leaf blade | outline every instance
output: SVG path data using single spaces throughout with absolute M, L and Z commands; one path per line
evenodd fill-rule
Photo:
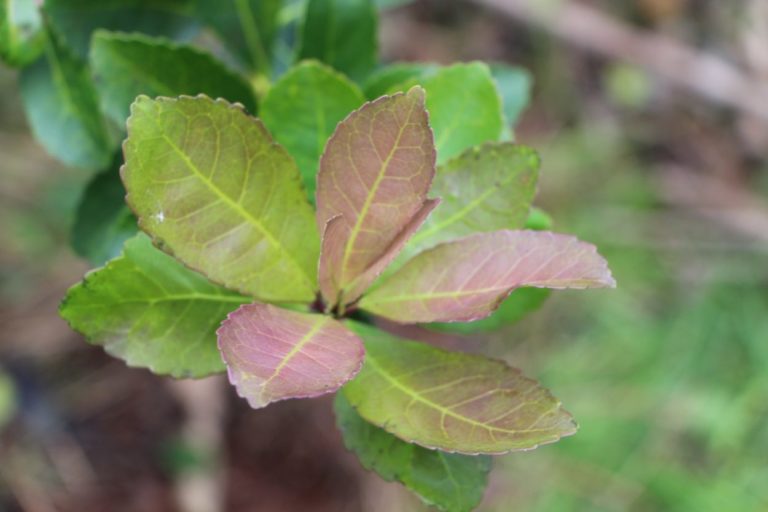
M 548 391 L 503 362 L 479 356 L 441 350 L 424 344 L 394 338 L 371 327 L 355 324 L 354 328 L 365 340 L 366 360 L 358 376 L 343 388 L 346 397 L 362 418 L 407 441 L 429 448 L 467 454 L 498 454 L 535 448 L 539 445 L 554 442 L 577 431 L 572 417 Z
M 339 235 L 328 243 L 340 245 L 343 249 L 328 251 L 320 266 L 326 268 L 335 286 L 335 296 L 362 274 L 385 252 L 392 242 L 423 206 L 434 172 L 435 154 L 424 103 L 424 92 L 419 88 L 413 88 L 406 94 L 398 94 L 367 103 L 341 123 L 329 141 L 321 158 L 318 176 L 317 224 L 323 230 L 333 218 L 340 216 L 344 225 L 338 231 Z
M 560 289 L 567 288 L 594 288 L 615 286 L 606 261 L 596 252 L 596 248 L 573 237 L 545 232 L 503 230 L 489 233 L 483 233 L 439 245 L 418 255 L 361 300 L 360 307 L 374 313 L 402 323 L 414 323 L 440 321 L 471 321 L 488 316 L 513 289 L 523 286 Z
M 268 304 L 255 303 L 242 307 L 229 315 L 217 332 L 221 354 L 227 366 L 230 381 L 237 389 L 239 395 L 247 399 L 252 408 L 261 408 L 274 401 L 292 398 L 307 398 L 333 392 L 358 373 L 362 363 L 364 350 L 361 342 L 357 336 L 331 317 L 285 310 Z
M 375 472 L 387 481 L 398 481 L 415 493 L 425 502 L 442 510 L 454 512 L 473 510 L 482 499 L 491 467 L 491 458 L 487 456 L 469 456 L 426 449 L 415 444 L 407 443 L 362 419 L 342 393 L 337 393 L 334 405 L 338 425 L 343 435 L 345 446 L 356 454 L 364 467 Z
M 90 59 L 95 81 L 100 90 L 102 102 L 108 115 L 122 126 L 129 114 L 130 105 L 136 97 L 143 94 L 151 97 L 205 94 L 213 98 L 223 98 L 229 101 L 242 103 L 249 112 L 256 112 L 256 102 L 249 84 L 238 74 L 228 69 L 209 54 L 191 46 L 178 44 L 166 39 L 137 34 L 116 33 L 101 30 L 94 33 L 91 45 Z
M 283 148 L 274 143 L 261 123 L 227 102 L 201 96 L 174 99 L 141 97 L 133 104 L 124 151 L 126 161 L 121 173 L 128 193 L 126 200 L 138 217 L 140 227 L 152 235 L 156 243 L 188 265 L 227 287 L 269 302 L 302 302 L 314 300 L 319 239 L 312 216 L 312 210 L 301 187 L 298 169 Z M 223 161 L 227 173 L 220 172 Z
M 175 377 L 200 377 L 225 370 L 216 349 L 215 330 L 228 313 L 249 299 L 223 289 L 211 283 L 202 276 L 187 269 L 173 258 L 154 248 L 146 235 L 140 234 L 126 242 L 122 255 L 108 262 L 106 266 L 87 274 L 83 282 L 70 289 L 60 308 L 60 313 L 73 329 L 85 335 L 91 343 L 104 346 L 105 350 L 114 356 L 124 360 L 131 366 L 148 368 L 155 373 L 171 375 Z
M 311 199 L 314 200 L 319 160 L 326 142 L 340 121 L 364 102 L 364 97 L 357 86 L 341 74 L 316 61 L 305 61 L 295 66 L 278 80 L 270 89 L 263 100 L 260 116 L 277 141 L 281 143 L 294 156 L 301 171 L 305 188 Z

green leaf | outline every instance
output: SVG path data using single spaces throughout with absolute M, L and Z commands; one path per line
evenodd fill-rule
M 136 220 L 125 203 L 125 190 L 119 177 L 119 167 L 122 162 L 122 154 L 118 154 L 111 167 L 95 176 L 87 186 L 79 203 L 72 232 L 72 245 L 76 252 L 94 264 L 101 265 L 119 254 L 126 240 L 136 234 L 137 230 Z
M 277 17 L 282 4 L 282 0 L 195 0 L 195 9 L 201 19 L 211 26 L 230 51 L 246 67 L 269 74 L 271 63 L 272 49 L 274 45 L 278 26 Z
M 39 57 L 44 50 L 45 44 L 45 35 L 42 17 L 34 0 L 0 0 L 0 58 L 10 66 L 21 67 L 28 65 Z
M 522 68 L 499 63 L 495 63 L 490 66 L 491 73 L 498 87 L 502 100 L 505 119 L 505 127 L 511 127 L 516 125 L 521 113 L 527 106 L 530 100 L 532 81 L 530 74 Z
M 0 430 L 14 417 L 17 406 L 16 390 L 12 380 L 0 367 Z
M 575 433 L 576 425 L 571 416 L 548 391 L 503 362 L 479 356 L 447 351 L 419 343 L 398 339 L 369 326 L 353 323 L 351 327 L 365 340 L 366 358 L 360 374 L 343 388 L 346 397 L 362 418 L 405 440 L 425 447 L 469 454 L 496 454 L 519 450 L 528 450 Z
M 109 135 L 105 121 L 99 109 L 97 94 L 85 63 L 71 55 L 52 31 L 47 31 L 45 56 L 32 65 L 22 70 L 20 77 L 22 99 L 33 133 L 46 150 L 67 165 L 95 170 L 105 168 L 110 162 L 115 144 Z
M 551 229 L 553 225 L 553 221 L 550 215 L 541 209 L 540 208 L 532 207 L 526 220 L 525 228 L 542 231 Z
M 419 83 L 426 90 L 427 96 L 426 104 L 430 115 L 430 123 L 434 132 L 438 164 L 444 163 L 469 148 L 486 142 L 499 140 L 505 127 L 500 96 L 493 78 L 487 65 L 480 62 L 472 62 L 443 68 L 433 73 L 429 73 L 397 87 L 402 90 Z
M 309 0 L 301 33 L 297 59 L 317 59 L 341 71 L 357 81 L 363 80 L 376 64 L 377 47 L 377 12 L 371 0 Z
M 364 84 L 364 90 L 365 94 L 368 99 L 374 99 L 386 94 L 399 90 L 398 86 L 415 81 L 416 79 L 425 77 L 433 74 L 440 69 L 438 65 L 426 63 L 396 63 L 380 68 L 369 75 Z
M 518 229 L 524 226 L 535 194 L 538 177 L 539 157 L 533 149 L 510 143 L 491 142 L 470 149 L 438 168 L 430 194 L 441 199 L 441 204 L 408 243 L 400 258 L 402 262 L 426 248 L 434 246 L 441 242 L 453 240 L 479 232 L 489 232 L 504 229 Z
M 379 474 L 383 479 L 402 483 L 427 503 L 447 512 L 472 511 L 482 500 L 492 460 L 489 456 L 470 456 L 431 450 L 405 442 L 362 419 L 342 393 L 337 393 L 334 405 L 338 425 L 342 432 L 346 447 L 355 452 L 364 467 Z
M 142 94 L 150 96 L 171 96 L 204 94 L 214 98 L 223 98 L 231 102 L 240 102 L 251 112 L 256 112 L 256 102 L 250 86 L 244 78 L 228 69 L 209 54 L 192 47 L 173 43 L 165 39 L 153 38 L 139 34 L 126 34 L 97 31 L 93 37 L 90 59 L 97 87 L 101 94 L 102 103 L 107 114 L 122 126 L 129 114 L 130 105 L 136 97 Z
M 381 9 L 386 9 L 393 8 L 408 4 L 413 2 L 413 0 L 375 0 L 377 7 Z
M 347 78 L 328 67 L 314 61 L 306 61 L 294 67 L 273 85 L 262 101 L 261 118 L 276 140 L 283 145 L 296 160 L 302 175 L 305 188 L 310 198 L 314 201 L 319 160 L 327 141 L 339 122 L 364 102 L 364 97 L 358 87 Z
M 140 234 L 126 242 L 123 255 L 111 261 L 104 267 L 87 274 L 84 280 L 70 289 L 60 309 L 61 316 L 77 331 L 85 335 L 91 343 L 104 346 L 107 352 L 126 361 L 131 366 L 148 368 L 155 373 L 171 375 L 175 377 L 199 377 L 221 371 L 224 367 L 217 349 L 215 331 L 227 314 L 249 299 L 220 288 L 154 247 L 146 235 Z
M 139 218 L 140 227 L 153 236 L 157 245 L 216 282 L 265 302 L 309 302 L 315 298 L 319 239 L 312 209 L 301 186 L 299 171 L 290 155 L 273 140 L 260 121 L 248 116 L 239 106 L 201 96 L 151 99 L 141 95 L 132 106 L 124 150 L 126 161 L 122 174 L 128 192 L 127 201 Z
M 329 141 L 321 158 L 317 194 L 317 224 L 324 231 L 319 273 L 321 291 L 329 306 L 345 305 L 355 300 L 355 294 L 363 291 L 358 282 L 369 283 L 381 269 L 376 263 L 380 258 L 392 258 L 398 253 L 390 251 L 396 240 L 401 245 L 424 222 L 424 217 L 436 204 L 425 205 L 425 199 L 434 175 L 435 150 L 424 104 L 424 90 L 415 86 L 407 94 L 400 93 L 367 103 L 347 117 L 338 127 Z M 368 272 L 373 266 L 376 270 L 373 276 Z
M 155 36 L 164 36 L 176 39 L 189 39 L 197 33 L 195 23 L 190 16 L 189 0 L 45 0 L 45 10 L 52 25 L 62 37 L 67 46 L 73 50 L 75 54 L 83 58 L 87 57 L 92 33 L 98 29 L 125 32 L 137 32 Z

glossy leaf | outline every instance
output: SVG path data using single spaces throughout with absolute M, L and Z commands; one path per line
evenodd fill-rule
M 357 80 L 363 79 L 375 66 L 377 51 L 377 13 L 372 0 L 308 0 L 303 26 L 301 32 L 298 59 L 317 59 Z
M 210 25 L 232 53 L 243 64 L 252 69 L 268 73 L 271 65 L 271 55 L 277 31 L 277 16 L 283 0 L 195 0 L 195 9 L 197 13 L 206 23 Z
M 539 156 L 529 148 L 508 143 L 487 143 L 470 149 L 438 168 L 431 191 L 432 196 L 441 197 L 442 203 L 429 218 L 421 229 L 409 242 L 400 258 L 409 257 L 428 247 L 432 247 L 438 243 L 453 240 L 479 232 L 487 232 L 505 229 L 518 229 L 524 226 L 536 191 L 539 163 Z
M 442 244 L 419 254 L 362 299 L 360 307 L 378 315 L 403 323 L 413 323 L 443 321 L 472 321 L 489 315 L 513 289 L 524 286 L 559 289 L 569 288 L 584 289 L 616 286 L 606 262 L 596 251 L 596 247 L 570 236 L 536 231 L 497 231 L 474 235 L 455 241 Z
M 228 69 L 210 55 L 193 47 L 176 44 L 164 39 L 154 38 L 139 34 L 114 33 L 99 31 L 94 34 L 90 57 L 91 65 L 105 112 L 122 126 L 129 114 L 130 105 L 136 97 L 142 94 L 150 96 L 171 96 L 205 94 L 210 97 L 241 103 L 251 112 L 256 111 L 256 102 L 250 86 L 244 78 Z
M 430 114 L 430 121 L 434 134 L 439 164 L 447 161 L 471 147 L 490 141 L 497 141 L 501 135 L 504 124 L 501 102 L 496 85 L 486 64 L 478 62 L 458 64 L 440 70 L 433 75 L 417 81 L 425 88 L 427 95 L 427 108 Z
M 415 233 L 438 204 L 439 200 L 432 199 L 425 202 L 423 206 L 405 226 L 385 250 L 383 254 L 347 285 L 344 287 L 344 305 L 352 303 L 359 298 L 390 263 L 395 259 L 411 236 Z M 323 246 L 321 252 L 321 262 L 319 271 L 320 287 L 326 300 L 335 305 L 338 300 L 338 292 L 341 288 L 337 284 L 336 277 L 329 265 L 334 261 L 339 261 L 344 257 L 340 253 L 345 247 L 337 242 L 348 237 L 348 225 L 344 222 L 344 218 L 340 215 L 328 222 L 323 237 Z
M 364 353 L 362 342 L 356 335 L 339 322 L 328 316 L 290 311 L 266 304 L 255 303 L 242 307 L 230 315 L 222 324 L 218 332 L 218 340 L 220 351 L 228 369 L 230 381 L 237 389 L 239 395 L 247 399 L 252 408 L 264 407 L 271 402 L 291 398 L 304 398 L 317 396 L 335 391 L 360 371 Z
M 321 159 L 318 177 L 317 208 L 317 224 L 323 230 L 336 217 L 341 218 L 332 238 L 326 237 L 320 263 L 324 296 L 329 303 L 334 304 L 339 293 L 352 283 L 383 255 L 398 236 L 422 208 L 434 174 L 434 147 L 424 103 L 424 91 L 414 87 L 406 94 L 401 93 L 366 104 L 343 121 L 329 140 Z
M 153 36 L 163 36 L 183 40 L 189 39 L 197 33 L 196 23 L 190 18 L 189 0 L 45 0 L 45 11 L 51 24 L 55 27 L 57 33 L 61 35 L 66 45 L 80 57 L 85 58 L 88 54 L 92 33 L 98 29 L 126 32 L 138 32 Z
M 107 352 L 126 361 L 131 366 L 148 368 L 156 373 L 182 377 L 201 377 L 224 369 L 216 347 L 215 331 L 227 314 L 249 299 L 230 292 L 211 283 L 202 276 L 186 268 L 173 258 L 154 248 L 146 235 L 140 234 L 126 242 L 123 254 L 102 268 L 87 274 L 83 282 L 71 288 L 61 306 L 60 313 L 73 329 L 85 335 L 91 343 L 104 346 Z
M 364 91 L 367 98 L 372 99 L 401 90 L 403 85 L 434 74 L 439 68 L 436 64 L 422 63 L 401 62 L 388 65 L 377 70 L 370 74 L 366 80 L 364 86 Z
M 319 241 L 311 208 L 301 187 L 299 172 L 293 160 L 284 149 L 275 143 L 260 121 L 250 117 L 238 106 L 205 97 L 159 98 L 155 100 L 142 96 L 132 105 L 132 114 L 128 121 L 128 138 L 124 146 L 126 163 L 121 173 L 128 192 L 127 201 L 138 217 L 140 226 L 152 236 L 160 247 L 215 281 L 264 301 L 304 302 L 313 300 L 317 289 L 316 275 Z
M 447 512 L 472 511 L 482 499 L 487 483 L 487 476 L 491 468 L 491 456 L 470 456 L 427 449 L 401 440 L 395 436 L 363 420 L 349 403 L 343 393 L 338 393 L 334 403 L 338 426 L 342 432 L 346 447 L 356 453 L 363 466 L 378 473 L 383 479 L 402 483 L 427 503 Z
M 475 355 L 446 351 L 427 345 L 395 338 L 369 326 L 354 324 L 354 328 L 365 341 L 366 359 L 360 374 L 342 389 L 346 397 L 362 418 L 405 440 L 425 447 L 469 454 L 495 454 L 532 449 L 576 432 L 576 426 L 570 414 L 563 410 L 559 401 L 537 383 L 503 362 Z
M 299 64 L 293 68 L 272 86 L 263 100 L 260 114 L 263 121 L 278 142 L 282 144 L 296 160 L 302 175 L 305 187 L 311 199 L 314 200 L 319 162 L 320 156 L 327 141 L 339 122 L 365 101 L 358 87 L 341 74 L 317 62 L 307 61 Z
M 125 203 L 125 190 L 119 176 L 119 166 L 122 162 L 122 154 L 119 154 L 112 165 L 106 170 L 96 175 L 86 187 L 77 209 L 72 234 L 72 246 L 78 254 L 86 258 L 93 264 L 102 265 L 108 260 L 118 256 L 122 249 L 124 242 L 136 234 L 137 228 L 136 220 Z
M 111 138 L 98 104 L 97 94 L 86 65 L 68 51 L 54 33 L 47 32 L 45 56 L 32 65 L 22 70 L 20 77 L 22 98 L 29 123 L 35 136 L 48 152 L 70 166 L 96 170 L 105 168 L 109 163 L 116 143 Z
M 1 0 L 0 5 L 0 58 L 10 66 L 21 67 L 30 64 L 40 56 L 44 50 L 45 44 L 45 32 L 43 26 L 43 22 L 38 6 L 34 0 Z
M 499 63 L 495 63 L 490 66 L 491 73 L 501 95 L 506 127 L 514 126 L 518 121 L 521 114 L 530 101 L 532 81 L 530 74 L 522 68 Z

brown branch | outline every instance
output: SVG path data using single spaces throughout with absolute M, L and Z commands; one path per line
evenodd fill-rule
M 627 62 L 642 68 L 676 86 L 696 94 L 705 99 L 740 111 L 768 121 L 768 84 L 748 74 L 731 63 L 718 57 L 691 48 L 670 37 L 630 27 L 615 18 L 588 6 L 571 1 L 515 0 L 471 0 L 476 3 L 489 7 L 518 20 L 547 31 L 573 45 L 608 58 Z

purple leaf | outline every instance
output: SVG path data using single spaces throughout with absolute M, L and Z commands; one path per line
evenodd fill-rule
M 378 315 L 403 323 L 477 320 L 490 314 L 513 289 L 522 286 L 560 289 L 614 287 L 615 283 L 604 259 L 596 251 L 593 245 L 580 241 L 574 237 L 547 232 L 503 230 L 489 233 L 483 233 L 439 245 L 416 256 L 360 301 L 360 307 Z
M 317 221 L 319 229 L 324 232 L 324 255 L 321 264 L 325 277 L 324 297 L 331 307 L 342 301 L 343 305 L 350 302 L 345 295 L 345 290 L 379 261 L 387 252 L 422 208 L 434 175 L 435 153 L 433 138 L 424 104 L 424 91 L 416 86 L 407 93 L 384 97 L 366 104 L 342 121 L 329 141 L 321 158 L 317 194 Z
M 272 402 L 285 399 L 312 397 L 335 391 L 359 372 L 364 356 L 364 350 L 361 339 L 332 317 L 291 311 L 260 303 L 254 303 L 241 307 L 229 315 L 217 332 L 219 348 L 228 370 L 230 382 L 236 387 L 239 395 L 247 399 L 252 408 L 261 408 Z

